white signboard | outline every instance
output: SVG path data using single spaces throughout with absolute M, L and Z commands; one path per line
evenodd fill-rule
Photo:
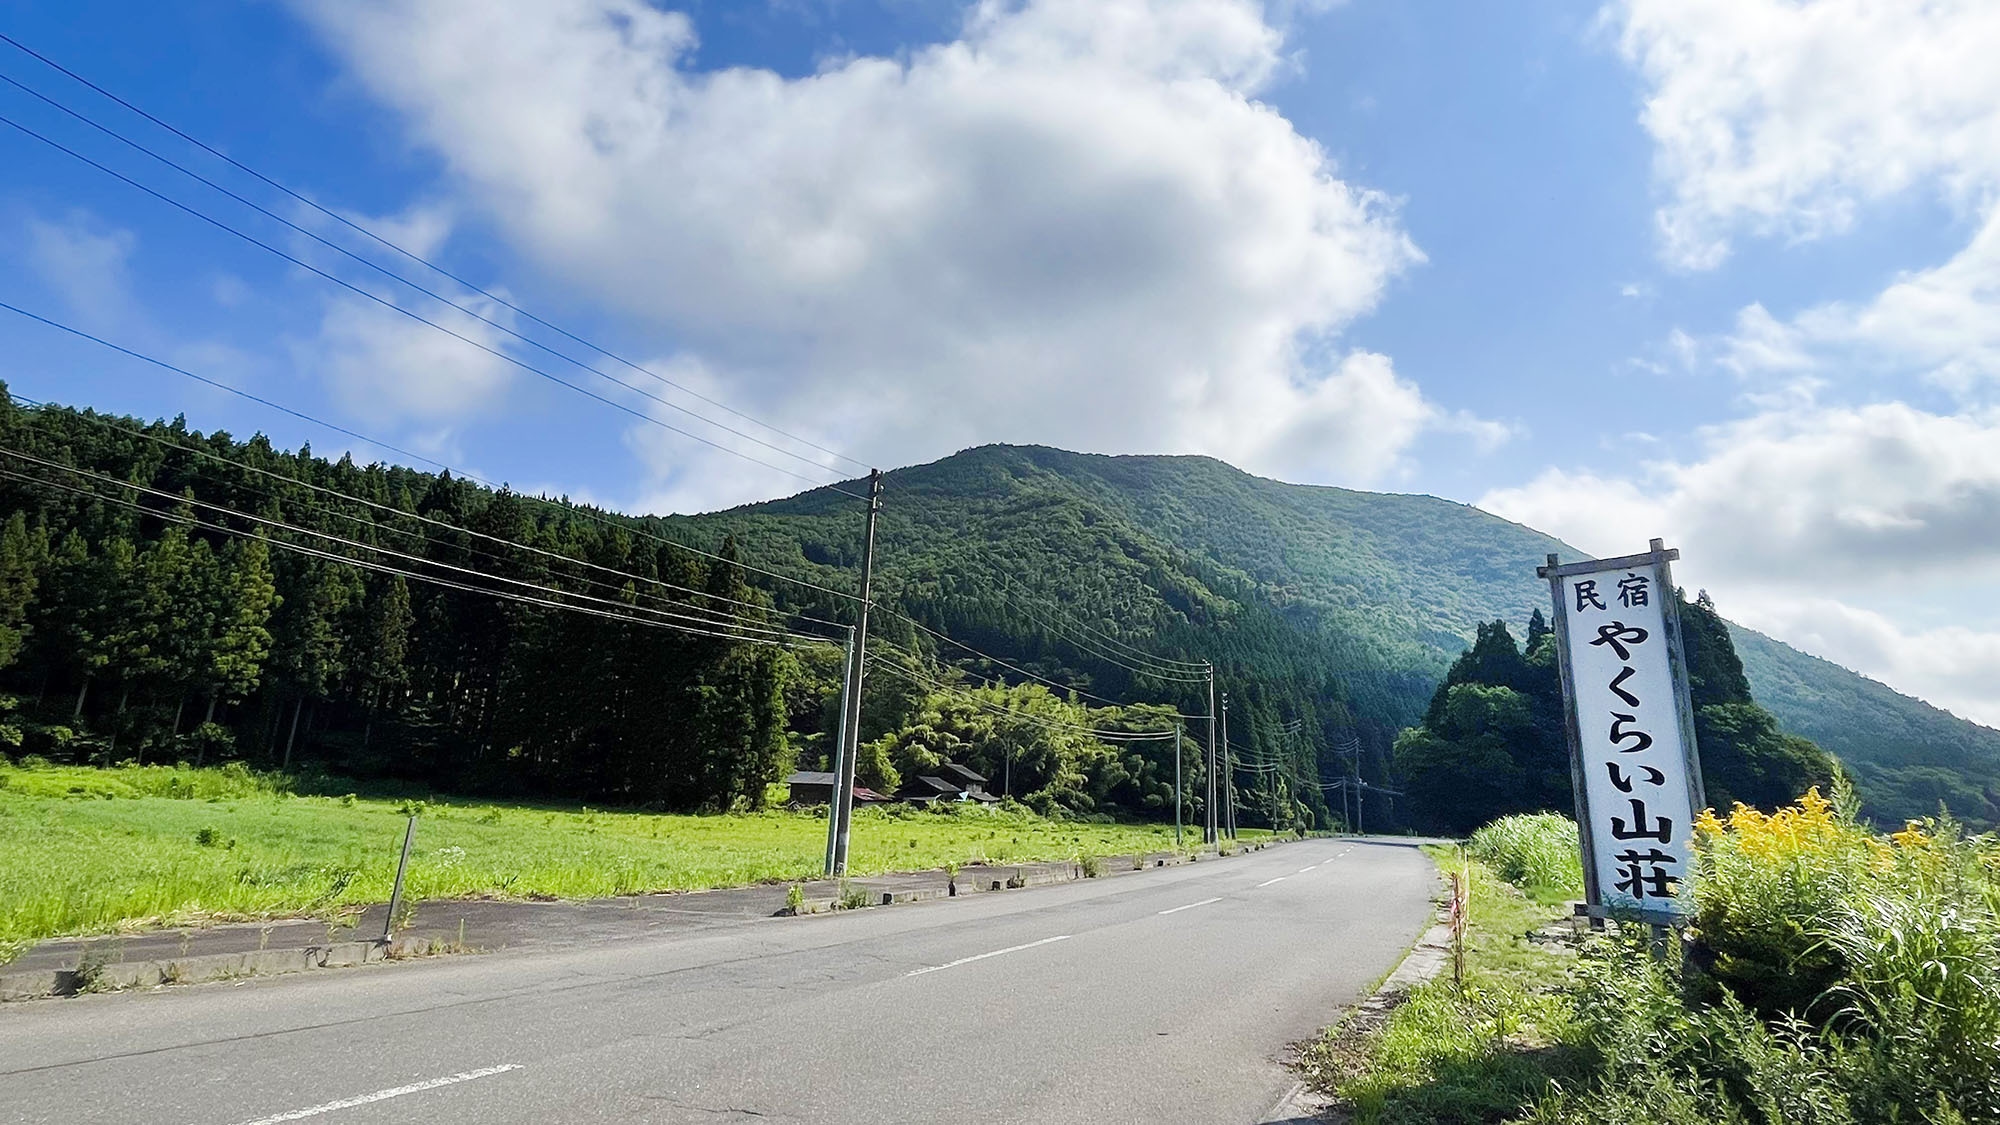
M 1648 554 L 1560 565 L 1553 558 L 1539 573 L 1551 582 L 1570 723 L 1574 779 L 1590 903 L 1613 911 L 1680 915 L 1689 908 L 1678 892 L 1688 874 L 1691 827 L 1702 797 L 1669 562 L 1678 555 L 1655 540 Z

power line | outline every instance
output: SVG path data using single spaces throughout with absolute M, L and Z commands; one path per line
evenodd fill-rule
M 1091 736 L 1107 741 L 1139 741 L 1174 737 L 1174 732 L 1133 732 L 1096 728 L 1037 715 L 1029 711 L 993 704 L 974 695 L 971 690 L 949 683 L 873 654 L 867 657 L 878 670 L 888 671 L 920 686 L 957 695 L 975 706 L 995 714 L 1047 727 Z M 915 659 L 914 654 L 884 644 L 911 661 Z
M 415 564 L 513 586 L 541 591 L 585 602 L 608 606 L 673 620 L 698 622 L 703 625 L 737 629 L 753 634 L 806 638 L 823 641 L 827 639 L 738 622 L 728 625 L 656 608 L 629 604 L 558 589 L 521 579 L 510 578 L 402 552 L 248 513 L 223 505 L 188 497 L 37 457 L 0 445 L 0 454 L 41 466 L 175 503 L 186 503 L 275 529 L 313 537 L 353 549 L 366 551 Z M 707 634 L 728 637 L 735 633 Z
M 561 335 L 644 375 L 766 430 L 862 468 L 868 467 L 865 463 L 764 422 L 715 399 L 688 388 L 554 324 L 391 241 L 204 142 L 2 32 L 0 39 L 54 70 L 307 207 L 378 244 Z M 49 98 L 42 98 L 83 120 L 90 121 Z
M 572 612 L 641 626 L 746 643 L 795 647 L 830 644 L 826 639 L 797 635 L 777 640 L 717 633 L 629 615 L 498 590 L 484 589 L 363 559 L 357 559 L 213 523 L 179 513 L 154 509 L 131 501 L 0 467 L 0 477 L 36 486 L 53 488 L 127 508 L 167 521 L 262 543 L 282 550 L 462 592 Z
M 1184 675 L 1186 683 L 1203 681 L 1210 665 L 1206 662 L 1189 662 L 1154 656 L 1098 630 L 1072 617 L 1076 629 L 1103 639 L 1103 643 L 1127 650 L 1131 655 L 1121 658 L 1099 651 L 1086 642 L 1064 633 L 1059 626 L 1047 621 L 1038 622 L 1094 655 L 1132 671 L 1162 679 L 1177 679 Z M 1002 572 L 1000 596 L 1025 612 L 1029 612 L 1020 599 L 1009 592 L 1019 590 Z M 1171 675 L 1145 668 L 1139 668 L 1125 662 L 1133 659 L 1159 665 Z M 1067 616 L 1060 608 L 1039 598 L 1032 598 L 1047 607 L 1052 614 Z M 1020 590 L 1021 597 L 1033 597 Z
M 866 497 L 768 462 L 663 421 L 654 416 L 570 382 L 542 368 L 465 335 L 332 274 L 178 200 L 172 198 L 1 114 L 1 122 L 146 194 L 376 304 L 458 340 L 503 361 L 647 423 L 691 439 L 785 475 L 861 500 Z M 605 374 L 605 378 L 635 393 L 653 397 Z
M 822 471 L 832 471 L 819 460 L 795 452 L 714 420 L 692 410 L 634 386 L 565 353 L 552 348 L 469 306 L 409 279 L 318 234 L 196 172 L 7 75 L 0 72 L 0 79 L 79 121 L 314 242 L 541 351 L 590 372 L 654 402 L 784 456 L 791 457 Z
M 1134 705 L 1089 692 L 1075 686 L 1042 676 L 979 650 L 940 631 L 924 625 L 909 615 L 878 606 L 878 611 L 905 621 L 924 633 L 953 645 L 977 657 L 1046 685 L 1074 692 L 1078 695 L 1110 706 L 1121 707 Z M 1184 719 L 1191 717 L 1176 713 L 1176 717 Z
M 84 330 L 0 301 L 0 310 L 5 310 L 210 387 L 375 447 L 437 468 L 495 490 L 504 487 L 431 457 L 412 452 L 291 408 L 105 339 Z M 572 505 L 568 508 L 583 517 L 611 528 L 751 572 L 843 599 L 859 601 L 855 595 L 722 556 L 601 517 L 586 507 Z
M 155 444 L 373 509 L 391 517 L 410 520 L 560 562 L 636 582 L 764 612 L 776 612 L 795 619 L 842 629 L 845 625 L 799 613 L 790 613 L 767 606 L 631 573 L 394 507 L 224 456 L 198 446 L 172 441 L 93 413 L 70 411 L 73 416 Z M 469 551 L 504 563 L 513 561 L 501 555 L 464 544 L 456 544 L 394 526 L 389 523 L 315 504 L 309 507 L 338 518 L 449 549 Z M 8 398 L 48 412 L 52 405 L 10 392 Z M 690 610 L 728 617 L 726 611 L 689 606 Z M 284 499 L 266 490 L 250 489 L 260 495 L 284 503 Z M 617 590 L 610 583 L 582 578 L 599 588 Z

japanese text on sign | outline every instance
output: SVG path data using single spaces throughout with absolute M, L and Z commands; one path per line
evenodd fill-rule
M 1638 566 L 1559 576 L 1553 580 L 1570 668 L 1580 768 L 1585 790 L 1583 808 L 1599 896 L 1604 905 L 1680 913 L 1685 908 L 1677 893 L 1687 873 L 1694 800 L 1678 703 L 1663 600 L 1675 595 L 1661 583 L 1661 566 L 1644 562 Z

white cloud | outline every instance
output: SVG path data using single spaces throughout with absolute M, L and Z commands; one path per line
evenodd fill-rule
M 1961 626 L 1909 629 L 1886 615 L 1825 598 L 1788 598 L 1781 592 L 1768 592 L 1736 604 L 1730 615 L 1752 628 L 1783 637 L 1797 646 L 1892 685 L 1907 685 L 1929 702 L 1984 725 L 2000 727 L 2000 700 L 1994 693 L 1993 670 L 2000 667 L 2000 631 L 1984 631 Z
M 1650 537 L 1664 537 L 1687 553 L 1676 578 L 1715 590 L 1725 614 L 1967 715 L 2000 721 L 2000 689 L 1992 678 L 2000 618 L 1963 598 L 1964 589 L 2000 567 L 2000 414 L 1938 415 L 1895 403 L 1857 408 L 1785 407 L 1702 431 L 1699 457 L 1638 465 L 1628 473 L 1596 474 L 1548 470 L 1523 487 L 1495 490 L 1478 501 L 1481 508 L 1550 532 L 1600 557 L 1640 550 Z M 1961 606 L 1961 624 L 1938 628 L 1903 626 L 1867 604 L 1909 601 Z
M 1391 470 L 1419 432 L 1456 423 L 1379 355 L 1341 347 L 1338 333 L 1377 304 L 1393 277 L 1423 259 L 1398 224 L 1395 201 L 1342 180 L 1326 153 L 1256 95 L 1289 65 L 1280 26 L 1255 0 L 986 1 L 970 10 L 961 38 L 898 58 L 843 57 L 796 81 L 758 69 L 694 70 L 695 27 L 687 17 L 628 0 L 468 5 L 431 0 L 298 1 L 372 93 L 404 113 L 416 140 L 441 154 L 470 201 L 556 276 L 665 331 L 685 353 L 728 377 L 727 398 L 775 421 L 893 464 L 991 440 L 1036 441 L 1101 451 L 1207 451 L 1263 471 L 1364 482 Z M 680 445 L 693 500 L 744 499 L 739 467 Z
M 26 222 L 28 261 L 37 274 L 66 304 L 71 315 L 91 327 L 129 326 L 139 314 L 131 292 L 129 263 L 138 241 L 130 230 L 110 226 L 79 210 L 57 222 L 32 215 Z
M 328 299 L 316 339 L 293 348 L 297 363 L 323 380 L 337 401 L 353 415 L 378 424 L 397 422 L 450 423 L 494 408 L 511 381 L 515 369 L 506 360 L 377 304 L 356 297 L 342 296 Z M 427 310 L 426 315 L 459 334 L 499 352 L 506 341 L 497 329 L 459 312 Z M 472 306 L 488 318 L 505 324 L 504 310 L 488 300 Z
M 1620 49 L 1648 85 L 1641 121 L 1656 143 L 1656 171 L 1670 198 L 1657 216 L 1665 254 L 1687 268 L 1711 268 L 1726 259 L 1735 230 L 1807 240 L 1847 228 L 1861 205 L 1933 180 L 1956 202 L 1984 208 L 2000 168 L 2000 6 L 1979 0 L 1616 0 L 1604 12 L 1618 32 Z

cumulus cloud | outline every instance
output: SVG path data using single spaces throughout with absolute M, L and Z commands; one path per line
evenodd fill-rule
M 62 299 L 72 316 L 92 327 L 131 325 L 138 317 L 138 306 L 131 293 L 129 262 L 138 242 L 132 231 L 108 225 L 79 210 L 58 221 L 30 215 L 25 224 L 27 261 L 40 279 Z
M 1548 470 L 1524 486 L 1492 491 L 1478 502 L 1483 509 L 1546 530 L 1598 556 L 1628 553 L 1658 535 L 1687 551 L 1679 579 L 1712 588 L 1734 618 L 1982 721 L 2000 721 L 2000 696 L 1993 691 L 1994 654 L 2000 651 L 2000 619 L 1975 604 L 1966 624 L 1934 629 L 1907 626 L 1862 604 L 1884 600 L 1964 604 L 1964 588 L 2000 567 L 2000 414 L 1938 415 L 1897 403 L 1854 408 L 1806 407 L 1776 410 L 1702 431 L 1696 459 L 1656 461 L 1631 476 Z
M 2000 727 L 2000 701 L 1993 696 L 1993 669 L 2000 666 L 2000 630 L 1985 631 L 1956 625 L 1933 628 L 1912 628 L 1884 614 L 1823 598 L 1788 598 L 1780 591 L 1744 601 L 1734 616 L 1742 622 L 1890 684 L 1906 687 L 1935 705 L 1987 726 Z
M 1108 452 L 1206 451 L 1267 472 L 1365 482 L 1389 470 L 1424 429 L 1478 423 L 1452 417 L 1378 355 L 1340 346 L 1338 336 L 1422 256 L 1399 225 L 1395 201 L 1343 179 L 1327 154 L 1257 96 L 1288 65 L 1281 22 L 1253 0 L 986 1 L 971 8 L 959 39 L 895 57 L 845 57 L 797 80 L 756 68 L 697 69 L 697 29 L 688 17 L 631 0 L 466 5 L 432 0 L 297 0 L 369 91 L 404 114 L 415 141 L 439 153 L 468 199 L 555 276 L 667 334 L 686 357 L 726 376 L 729 400 L 889 464 L 991 440 L 1038 441 Z M 723 481 L 706 499 L 745 499 L 718 461 L 684 446 L 677 477 Z
M 1648 85 L 1641 122 L 1656 144 L 1656 171 L 1670 199 L 1657 215 L 1666 255 L 1680 266 L 1708 269 L 1726 259 L 1736 229 L 1805 240 L 1846 229 L 1862 204 L 1934 180 L 1956 201 L 1983 207 L 2000 166 L 2000 70 L 1991 62 L 2000 51 L 2000 7 L 1980 0 L 1617 0 L 1606 9 L 1624 56 Z
M 341 296 L 327 300 L 316 338 L 294 348 L 298 364 L 324 381 L 332 395 L 351 413 L 374 423 L 452 423 L 494 408 L 516 370 L 504 359 L 360 297 Z M 426 310 L 426 315 L 464 336 L 498 352 L 506 342 L 498 330 L 463 313 Z M 504 309 L 490 301 L 475 306 L 481 314 L 503 324 Z

